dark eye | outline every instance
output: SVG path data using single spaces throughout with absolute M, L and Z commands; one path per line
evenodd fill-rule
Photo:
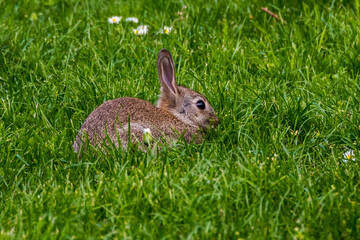
M 205 103 L 201 100 L 199 100 L 196 104 L 199 109 L 204 110 L 205 108 Z

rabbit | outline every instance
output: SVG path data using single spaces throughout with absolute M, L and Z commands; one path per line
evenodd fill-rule
M 135 98 L 125 97 L 107 101 L 94 110 L 88 117 L 83 124 L 73 144 L 74 151 L 78 153 L 87 136 L 91 145 L 101 147 L 103 143 L 108 144 L 109 139 L 118 147 L 120 142 L 123 149 L 127 148 L 129 138 L 132 143 L 139 143 L 143 145 L 144 130 L 151 133 L 152 138 L 155 140 L 165 139 L 166 142 L 173 139 L 176 140 L 182 135 L 187 142 L 201 143 L 208 128 L 217 126 L 219 121 L 212 107 L 207 99 L 202 95 L 188 88 L 182 86 L 178 86 L 175 78 L 174 63 L 170 53 L 167 49 L 163 49 L 158 53 L 157 66 L 158 74 L 161 84 L 161 94 L 156 106 L 147 101 Z

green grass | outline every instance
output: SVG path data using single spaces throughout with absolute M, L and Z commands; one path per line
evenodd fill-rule
M 0 239 L 88 239 L 111 238 L 143 239 L 355 239 L 360 237 L 360 74 L 360 1 L 245 1 L 120 1 L 72 0 L 0 1 Z M 201 146 L 183 144 L 163 150 L 157 154 L 111 149 L 108 154 L 86 155 L 79 159 L 72 149 L 72 144 L 81 125 L 92 110 L 107 100 L 127 96 L 137 97 L 155 103 L 160 87 L 156 67 L 157 52 L 165 47 L 173 54 L 178 82 L 204 94 L 212 104 L 220 120 L 219 128 L 209 134 Z M 121 23 L 116 25 L 109 24 L 106 19 L 114 15 L 139 18 L 139 24 Z M 136 36 L 130 31 L 141 23 L 149 25 L 151 31 L 145 36 Z M 260 7 L 266 7 L 286 20 L 286 25 L 262 11 Z M 342 162 L 343 152 L 354 150 L 356 161 Z M 177 32 L 169 35 L 157 34 L 164 25 L 173 27 Z

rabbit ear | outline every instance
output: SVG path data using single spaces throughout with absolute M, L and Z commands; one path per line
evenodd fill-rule
M 159 78 L 163 87 L 163 91 L 167 93 L 171 93 L 175 95 L 178 93 L 176 79 L 175 81 L 174 64 L 172 57 L 168 50 L 164 49 L 162 49 L 159 53 L 158 55 L 157 66 Z

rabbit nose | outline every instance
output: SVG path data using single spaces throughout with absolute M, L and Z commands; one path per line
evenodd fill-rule
M 217 116 L 214 115 L 210 120 L 210 123 L 212 127 L 213 128 L 217 127 L 219 123 L 219 118 L 218 120 Z

